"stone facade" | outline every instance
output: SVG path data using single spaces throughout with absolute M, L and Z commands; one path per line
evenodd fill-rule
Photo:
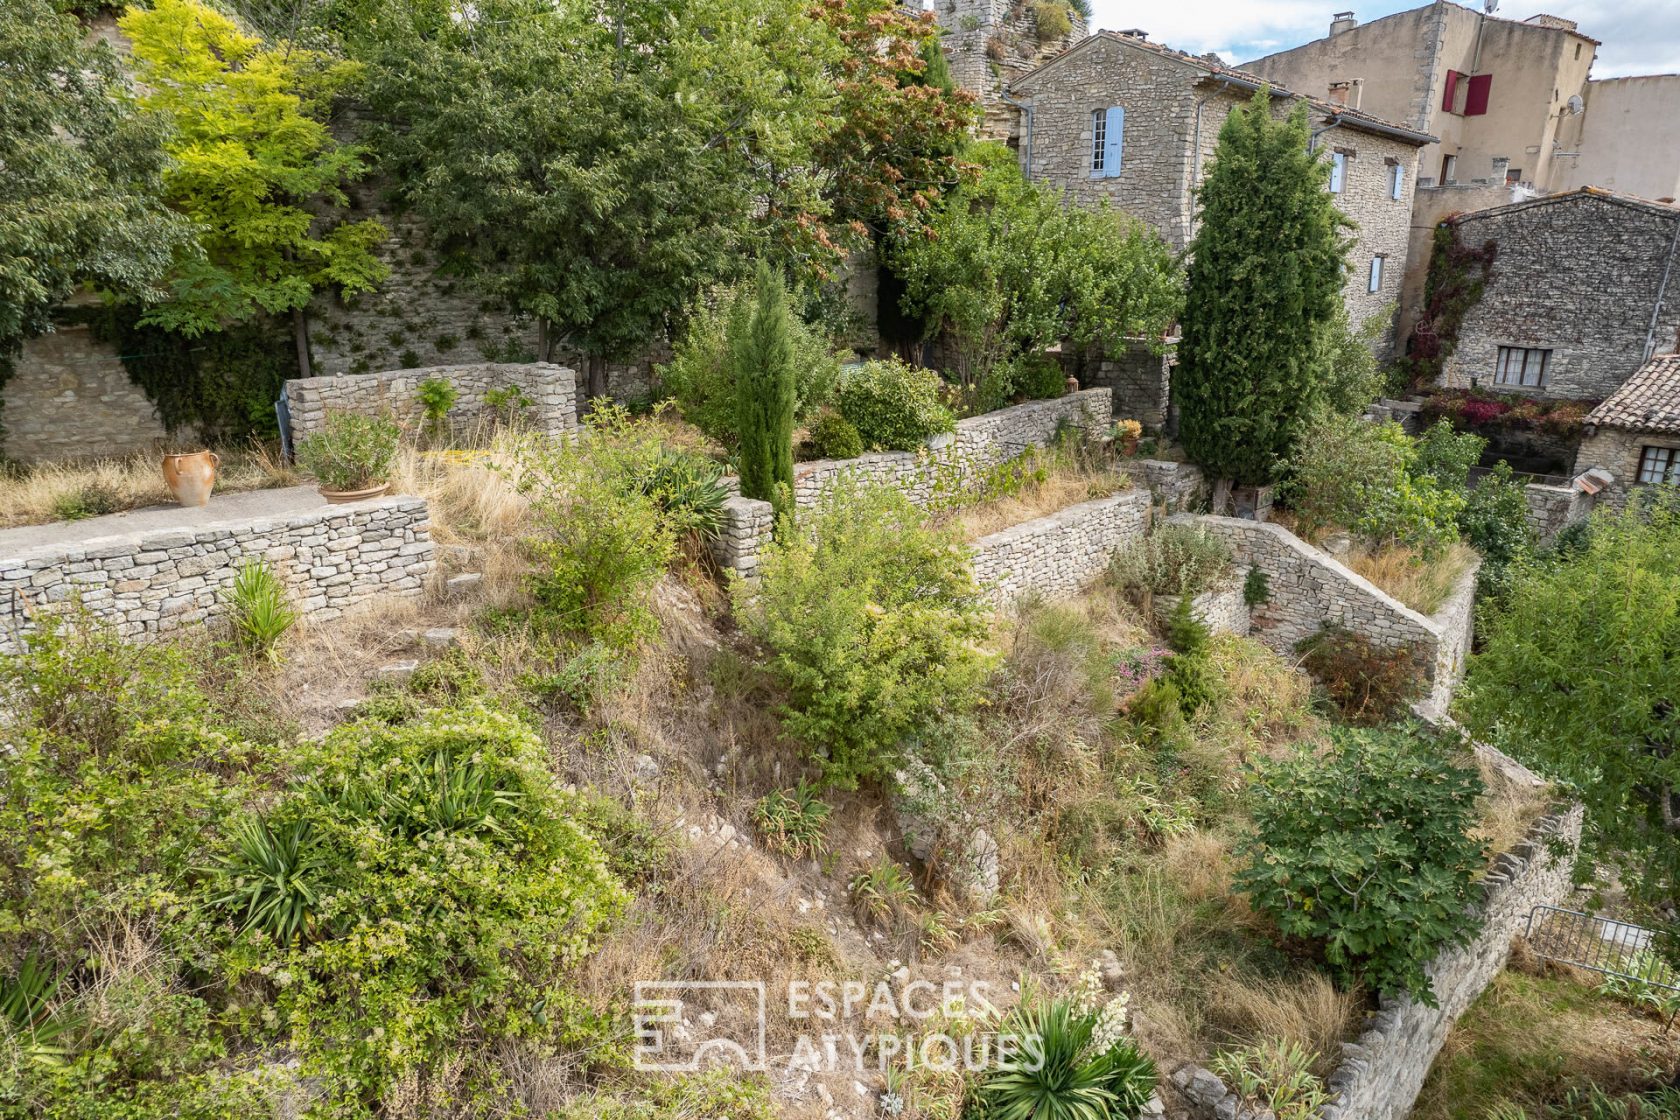
M 1528 521 L 1540 543 L 1549 543 L 1565 528 L 1571 524 L 1587 519 L 1595 505 L 1595 497 L 1572 483 L 1568 485 L 1527 484 L 1524 488 L 1524 495 L 1528 505 Z
M 1227 517 L 1200 516 L 1193 521 L 1217 533 L 1231 545 L 1238 570 L 1257 566 L 1268 576 L 1270 600 L 1251 609 L 1253 632 L 1265 645 L 1290 656 L 1299 642 L 1328 626 L 1344 628 L 1384 648 L 1410 648 L 1429 690 L 1417 707 L 1429 719 L 1442 715 L 1463 673 L 1472 637 L 1476 567 L 1463 574 L 1446 604 L 1429 618 L 1399 602 L 1325 553 L 1300 540 L 1279 525 Z
M 1030 596 L 1053 600 L 1077 595 L 1106 572 L 1116 552 L 1148 535 L 1151 509 L 1147 493 L 1126 492 L 1070 506 L 1053 514 L 1004 529 L 972 543 L 974 575 L 995 607 L 1002 607 Z
M 945 446 L 912 452 L 875 453 L 848 460 L 821 460 L 795 465 L 795 503 L 802 508 L 815 505 L 838 477 L 849 475 L 874 484 L 897 486 L 919 505 L 932 504 L 966 485 L 978 471 L 1003 462 L 1032 448 L 1050 444 L 1062 429 L 1081 429 L 1088 438 L 1101 438 L 1110 426 L 1111 398 L 1108 388 L 1082 390 L 1056 399 L 1035 401 L 958 421 L 955 434 Z
M 1613 480 L 1599 497 L 1607 506 L 1620 509 L 1634 488 L 1641 455 L 1645 447 L 1680 448 L 1680 435 L 1637 432 L 1605 427 L 1601 427 L 1582 441 L 1575 463 L 1577 473 L 1596 468 L 1609 472 Z
M 1108 202 L 1156 228 L 1174 249 L 1184 249 L 1195 232 L 1195 192 L 1209 169 L 1223 119 L 1264 83 L 1208 60 L 1171 51 L 1131 35 L 1099 32 L 1015 82 L 1010 89 L 1029 109 L 1020 145 L 1027 175 L 1062 188 L 1083 205 Z M 1342 153 L 1347 167 L 1337 205 L 1356 223 L 1344 298 L 1356 324 L 1398 301 L 1408 250 L 1411 202 L 1419 147 L 1430 138 L 1337 106 L 1315 101 L 1311 118 L 1318 151 Z M 1094 111 L 1113 106 L 1125 109 L 1119 174 L 1093 172 Z M 1281 93 L 1272 101 L 1277 114 L 1287 114 L 1302 98 Z M 1370 291 L 1371 260 L 1384 259 L 1376 291 Z M 1403 173 L 1399 199 L 1393 197 L 1392 167 Z
M 151 400 L 132 381 L 114 349 L 93 339 L 86 325 L 67 325 L 50 334 L 28 340 L 15 360 L 13 376 L 0 385 L 0 451 L 6 458 L 26 462 L 120 456 L 141 451 L 157 451 L 168 435 Z
M 1149 489 L 1168 514 L 1194 512 L 1205 508 L 1211 492 L 1204 474 L 1196 464 L 1166 460 L 1138 459 L 1123 459 L 1118 463 L 1119 469 L 1130 475 L 1136 483 Z
M 222 609 L 223 590 L 246 561 L 267 561 L 284 580 L 302 616 L 325 620 L 376 594 L 420 594 L 435 564 L 426 501 L 415 497 L 389 497 L 345 506 L 317 505 L 276 515 L 88 538 L 19 549 L 0 561 L 0 652 L 14 652 L 40 612 L 64 609 L 77 599 L 94 618 L 112 624 L 123 637 L 140 638 L 206 621 Z
M 1177 338 L 1167 339 L 1160 353 L 1142 339 L 1131 343 L 1124 352 L 1081 361 L 1074 355 L 1059 355 L 1065 370 L 1085 388 L 1106 388 L 1110 390 L 1113 414 L 1116 419 L 1136 419 L 1149 433 L 1160 433 L 1168 427 L 1171 412 L 1170 383 Z
M 460 394 L 447 419 L 455 426 L 469 425 L 483 412 L 486 393 L 514 387 L 531 403 L 521 413 L 536 430 L 552 435 L 563 435 L 577 430 L 576 376 L 570 368 L 549 364 L 484 364 L 422 368 L 343 376 L 317 377 L 287 381 L 285 387 L 292 439 L 296 442 L 321 429 L 328 413 L 336 411 L 371 413 L 388 409 L 402 421 L 414 422 L 423 414 L 416 392 L 423 381 L 437 377 L 449 381 Z
M 774 509 L 767 501 L 736 496 L 724 501 L 718 535 L 709 543 L 709 551 L 714 561 L 724 573 L 733 573 L 746 581 L 756 578 L 760 551 L 771 539 L 774 526 Z
M 1016 129 L 1015 110 L 1003 99 L 1009 83 L 1044 60 L 1054 56 L 1087 36 L 1086 20 L 1078 11 L 1068 8 L 1071 27 L 1067 35 L 1040 41 L 1032 3 L 1021 0 L 934 0 L 934 13 L 941 30 L 941 41 L 955 84 L 977 96 L 982 116 L 979 133 L 984 138 L 1004 140 L 1014 135 Z
M 1680 209 L 1588 189 L 1461 215 L 1451 220 L 1459 238 L 1470 247 L 1492 242 L 1497 250 L 1481 299 L 1465 314 L 1456 348 L 1444 365 L 1443 384 L 1467 388 L 1474 379 L 1484 388 L 1548 397 L 1596 401 L 1608 397 L 1652 355 L 1674 349 L 1680 333 Z M 1507 387 L 1494 383 L 1501 346 L 1550 350 L 1544 385 L 1538 388 Z

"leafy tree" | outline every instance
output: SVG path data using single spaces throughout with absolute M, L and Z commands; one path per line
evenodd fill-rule
M 1356 326 L 1344 305 L 1338 310 L 1324 336 L 1324 374 L 1319 401 L 1322 408 L 1339 414 L 1359 415 L 1382 393 L 1387 375 L 1376 360 L 1375 347 L 1394 319 L 1394 306 L 1390 305 L 1370 316 Z
M 1484 648 L 1472 658 L 1457 710 L 1469 730 L 1569 787 L 1587 808 L 1583 850 L 1577 869 L 1584 875 L 1598 865 L 1618 872 L 1634 901 L 1656 907 L 1671 905 L 1680 893 L 1680 819 L 1674 795 L 1680 784 L 1680 492 L 1652 486 L 1621 512 L 1595 514 L 1583 550 L 1555 558 L 1519 560 L 1510 573 L 1510 592 L 1489 606 L 1483 617 Z
M 1479 589 L 1483 595 L 1502 596 L 1508 592 L 1512 565 L 1531 554 L 1536 544 L 1535 534 L 1529 522 L 1529 505 L 1522 485 L 1516 481 L 1508 463 L 1502 461 L 1470 491 L 1465 508 L 1458 514 L 1458 526 L 1470 545 L 1482 554 L 1484 562 L 1478 576 Z
M 401 15 L 374 61 L 370 97 L 389 123 L 378 141 L 450 264 L 503 303 L 540 321 L 544 354 L 561 337 L 586 356 L 590 398 L 607 394 L 606 361 L 640 354 L 708 286 L 735 276 L 747 252 L 771 249 L 796 260 L 821 252 L 809 214 L 820 209 L 811 172 L 811 142 L 833 96 L 823 66 L 839 52 L 831 36 L 794 0 L 628 0 L 604 18 L 584 7 L 558 8 L 541 0 L 485 0 L 454 20 L 430 7 Z
M 1321 940 L 1326 958 L 1345 985 L 1362 980 L 1385 994 L 1404 990 L 1431 1007 L 1436 1003 L 1424 967 L 1446 946 L 1467 944 L 1475 924 L 1469 913 L 1475 874 L 1483 867 L 1484 851 L 1467 833 L 1477 822 L 1476 801 L 1483 787 L 1474 769 L 1458 765 L 1445 753 L 1441 742 L 1400 730 L 1334 729 L 1330 753 L 1321 758 L 1305 753 L 1259 766 L 1254 810 L 1255 834 L 1243 847 L 1244 865 L 1234 884 L 1286 934 Z
M 1397 423 L 1370 424 L 1354 415 L 1323 411 L 1311 422 L 1290 467 L 1287 494 L 1302 531 L 1311 536 L 1328 527 L 1340 526 L 1359 533 L 1377 545 L 1395 541 L 1431 553 L 1457 538 L 1457 518 L 1466 505 L 1463 476 L 1477 452 L 1449 431 L 1426 442 L 1411 438 Z
M 754 302 L 750 309 L 744 300 L 738 304 L 731 331 L 731 363 L 734 369 L 740 442 L 738 464 L 742 495 L 772 502 L 782 510 L 791 499 L 793 480 L 792 436 L 795 410 L 795 356 L 788 323 L 790 313 L 783 284 L 770 267 L 761 261 L 757 271 Z
M 1292 455 L 1322 387 L 1325 331 L 1336 321 L 1346 246 L 1338 230 L 1343 222 L 1327 189 L 1328 164 L 1309 150 L 1309 128 L 1304 104 L 1282 122 L 1271 117 L 1269 92 L 1263 90 L 1227 117 L 1205 182 L 1200 189 L 1200 223 L 1190 248 L 1191 262 L 1174 394 L 1180 410 L 1180 436 L 1189 455 L 1216 479 L 1215 512 L 1222 512 L 1231 483 L 1267 483 Z
M 310 374 L 306 308 L 317 289 L 332 288 L 347 296 L 374 288 L 388 272 L 373 252 L 387 234 L 379 221 L 333 222 L 321 215 L 348 202 L 342 186 L 369 170 L 361 148 L 336 143 L 321 120 L 330 99 L 354 77 L 355 67 L 288 43 L 269 46 L 242 32 L 227 16 L 194 0 L 160 0 L 150 9 L 133 8 L 119 23 L 132 42 L 145 106 L 166 117 L 173 129 L 167 148 L 175 161 L 164 177 L 168 203 L 195 223 L 202 254 L 178 254 L 170 283 L 171 297 L 141 319 L 193 337 L 262 315 L 291 315 L 300 374 Z
M 83 283 L 94 283 L 117 295 L 154 299 L 173 256 L 192 247 L 188 229 L 159 202 L 164 161 L 162 120 L 154 114 L 136 111 L 109 46 L 85 44 L 79 23 L 46 0 L 8 0 L 0 9 L 0 192 L 0 380 L 8 358 L 25 338 L 50 330 L 50 311 Z
M 895 243 L 891 264 L 904 281 L 906 309 L 924 317 L 929 333 L 948 332 L 958 345 L 958 376 L 972 394 L 988 376 L 1069 337 L 1078 345 L 1121 347 L 1129 336 L 1159 337 L 1178 313 L 1178 275 L 1169 251 L 1156 235 L 1113 210 L 1091 211 L 1070 205 L 1059 194 L 1023 180 L 1014 154 L 998 144 L 984 144 L 970 150 L 983 169 L 977 181 L 954 190 L 929 219 L 927 231 L 903 230 Z M 981 403 L 993 405 L 1013 392 L 1014 385 L 1000 385 Z

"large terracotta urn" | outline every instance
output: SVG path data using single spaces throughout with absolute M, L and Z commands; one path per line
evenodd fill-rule
M 206 505 L 213 489 L 219 464 L 219 456 L 209 450 L 192 453 L 164 455 L 162 467 L 166 484 L 179 504 L 183 506 L 201 507 Z

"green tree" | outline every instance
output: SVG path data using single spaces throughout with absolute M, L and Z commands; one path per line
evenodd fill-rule
M 348 203 L 342 186 L 369 171 L 362 148 L 336 143 L 322 120 L 330 100 L 355 77 L 356 67 L 286 42 L 270 46 L 242 32 L 230 18 L 194 0 L 160 0 L 149 9 L 133 8 L 119 23 L 132 42 L 145 106 L 166 117 L 173 129 L 167 148 L 174 161 L 165 176 L 166 200 L 195 225 L 202 252 L 178 254 L 170 283 L 171 296 L 141 320 L 193 337 L 263 315 L 291 316 L 301 375 L 310 374 L 306 307 L 317 290 L 331 287 L 346 296 L 374 288 L 388 272 L 374 252 L 387 233 L 377 220 L 335 221 L 331 211 Z
M 795 355 L 788 321 L 790 314 L 782 281 L 767 264 L 759 262 L 752 307 L 739 301 L 731 331 L 731 363 L 733 367 L 740 441 L 738 463 L 742 495 L 773 502 L 780 512 L 791 500 L 793 481 L 792 437 L 795 406 Z
M 396 23 L 372 70 L 371 99 L 390 124 L 378 141 L 449 261 L 491 296 L 539 320 L 544 353 L 560 338 L 586 356 L 589 398 L 607 394 L 606 361 L 641 354 L 708 285 L 734 277 L 749 251 L 770 250 L 796 259 L 813 251 L 814 230 L 799 218 L 818 208 L 810 146 L 832 96 L 823 65 L 839 51 L 832 36 L 794 0 L 627 0 L 601 19 L 593 8 L 558 8 L 541 0 L 485 0 L 456 20 L 427 9 Z
M 136 111 L 109 46 L 85 44 L 79 23 L 48 0 L 8 0 L 0 9 L 0 266 L 0 376 L 23 339 L 51 329 L 50 311 L 83 283 L 96 284 L 115 294 L 146 299 L 161 295 L 160 284 L 176 251 L 191 251 L 190 232 L 161 203 L 163 121 L 154 114 Z
M 1305 104 L 1281 121 L 1272 117 L 1268 90 L 1228 116 L 1200 194 L 1200 221 L 1190 248 L 1191 264 L 1173 392 L 1180 411 L 1180 436 L 1188 453 L 1216 479 L 1215 512 L 1222 512 L 1231 483 L 1266 483 L 1291 456 L 1318 397 L 1323 378 L 1324 334 L 1337 317 L 1346 248 L 1338 228 L 1344 223 L 1327 189 L 1328 164 L 1312 152 Z
M 1618 872 L 1634 901 L 1660 908 L 1680 896 L 1680 820 L 1674 797 L 1680 786 L 1680 492 L 1651 486 L 1619 513 L 1599 513 L 1593 518 L 1584 550 L 1565 559 L 1519 559 L 1509 573 L 1509 592 L 1487 608 L 1482 617 L 1483 649 L 1472 657 L 1457 711 L 1471 732 L 1568 786 L 1586 807 L 1583 855 L 1576 866 L 1582 874 L 1600 866 Z

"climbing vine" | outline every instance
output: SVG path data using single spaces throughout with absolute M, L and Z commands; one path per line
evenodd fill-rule
M 1398 363 L 1410 389 L 1416 390 L 1435 384 L 1441 376 L 1445 361 L 1457 347 L 1459 332 L 1466 314 L 1480 301 L 1498 249 L 1492 239 L 1475 248 L 1462 243 L 1450 220 L 1436 225 L 1426 282 L 1424 309 L 1408 341 L 1406 356 Z

